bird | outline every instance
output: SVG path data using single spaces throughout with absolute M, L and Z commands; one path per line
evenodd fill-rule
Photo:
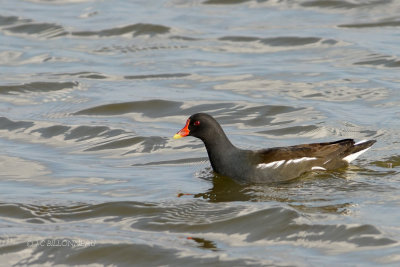
M 192 115 L 188 118 L 184 127 L 173 136 L 174 139 L 190 136 L 198 138 L 204 142 L 213 171 L 220 175 L 229 177 L 240 184 L 253 183 L 271 183 L 288 181 L 297 178 L 305 173 L 315 171 L 326 171 L 343 168 L 363 153 L 369 149 L 377 140 L 364 140 L 356 142 L 352 139 L 344 139 L 332 142 L 314 143 L 282 147 L 275 147 L 258 150 L 253 150 L 241 149 L 232 144 L 219 123 L 211 115 L 204 113 L 197 113 Z

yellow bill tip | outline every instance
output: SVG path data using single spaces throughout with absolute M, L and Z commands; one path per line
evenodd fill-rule
M 178 139 L 183 137 L 183 136 L 179 134 L 175 134 L 173 137 L 173 139 Z

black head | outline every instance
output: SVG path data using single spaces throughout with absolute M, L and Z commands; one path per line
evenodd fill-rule
M 184 127 L 178 133 L 174 135 L 174 139 L 176 139 L 187 136 L 193 136 L 199 138 L 203 140 L 210 139 L 218 135 L 222 132 L 223 133 L 222 129 L 218 122 L 211 116 L 205 113 L 198 113 L 189 117 Z

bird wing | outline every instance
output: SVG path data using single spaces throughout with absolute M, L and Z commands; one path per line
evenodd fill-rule
M 305 144 L 286 147 L 276 147 L 258 151 L 259 156 L 258 160 L 258 164 L 265 164 L 280 161 L 287 161 L 299 159 L 305 159 L 303 160 L 312 159 L 329 160 L 335 158 L 341 159 L 346 155 L 346 151 L 350 150 L 354 145 L 355 143 L 353 139 L 345 139 L 333 142 L 319 143 Z

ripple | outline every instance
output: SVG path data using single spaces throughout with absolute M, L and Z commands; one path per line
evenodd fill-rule
M 144 163 L 136 164 L 132 164 L 132 166 L 150 166 L 169 165 L 191 165 L 196 164 L 196 165 L 200 163 L 208 162 L 208 157 L 202 157 L 198 158 L 187 158 L 172 160 L 157 161 Z
M 59 144 L 59 137 L 66 142 L 70 141 L 83 143 L 91 148 L 84 149 L 87 151 L 97 151 L 107 149 L 114 149 L 124 147 L 128 147 L 134 144 L 140 143 L 143 147 L 142 151 L 148 151 L 152 147 L 160 147 L 163 140 L 159 140 L 159 137 L 128 137 L 133 134 L 120 129 L 113 129 L 107 126 L 93 126 L 81 125 L 77 126 L 57 125 L 44 126 L 39 123 L 28 121 L 13 121 L 4 117 L 0 117 L 0 130 L 4 130 L 10 132 L 17 133 L 20 135 L 13 135 L 12 138 L 20 138 L 24 139 L 28 138 L 31 142 L 35 141 L 48 143 L 50 139 L 54 141 L 58 140 L 58 146 Z M 36 137 L 36 141 L 32 138 L 37 134 L 42 138 L 45 140 L 41 140 Z M 137 142 L 129 142 L 129 140 L 137 140 Z M 6 135 L 10 138 L 12 136 Z
M 134 153 L 149 153 L 156 150 L 164 148 L 166 144 L 168 139 L 156 136 L 152 136 L 148 137 L 137 136 L 137 137 L 124 138 L 116 140 L 108 141 L 95 145 L 85 150 L 86 151 L 97 151 L 122 148 L 129 147 L 129 148 L 136 147 L 135 149 L 129 151 L 125 154 Z
M 162 25 L 139 23 L 137 24 L 129 25 L 121 27 L 117 27 L 98 31 L 81 31 L 71 32 L 72 36 L 87 37 L 93 37 L 91 36 L 103 37 L 120 36 L 129 34 L 134 37 L 142 35 L 148 35 L 152 36 L 160 34 L 164 34 L 170 32 L 170 28 Z
M 212 187 L 203 193 L 198 193 L 193 196 L 196 198 L 205 199 L 205 200 L 216 203 L 222 202 L 243 201 L 257 201 L 254 196 L 254 190 L 246 186 L 237 183 L 231 179 L 226 177 L 221 176 L 215 173 L 210 169 L 204 169 L 196 174 L 197 177 L 212 182 Z
M 117 115 L 121 115 L 129 113 L 140 113 L 150 118 L 156 118 L 180 115 L 189 116 L 197 112 L 214 111 L 214 114 L 219 114 L 226 110 L 230 110 L 235 107 L 239 107 L 233 103 L 224 103 L 194 104 L 190 103 L 188 107 L 184 107 L 184 102 L 171 101 L 169 100 L 154 99 L 152 100 L 138 101 L 118 103 L 102 105 L 82 110 L 73 114 L 76 115 L 104 115 L 108 116 Z M 247 111 L 251 113 L 251 110 Z
M 0 28 L 4 31 L 11 34 L 32 36 L 40 38 L 46 38 L 48 39 L 66 36 L 85 37 L 108 37 L 129 35 L 135 37 L 145 35 L 152 36 L 169 33 L 171 28 L 163 25 L 140 23 L 96 31 L 68 31 L 62 26 L 53 23 L 41 22 L 36 22 L 30 19 L 24 19 L 13 16 L 0 16 Z
M 117 244 L 110 242 L 95 242 L 95 245 L 91 245 L 90 241 L 81 239 L 77 241 L 69 237 L 61 238 L 46 238 L 41 240 L 29 240 L 33 245 L 39 241 L 43 244 L 62 244 L 62 242 L 74 244 L 81 242 L 89 244 L 85 247 L 61 246 L 51 249 L 47 246 L 40 245 L 29 248 L 26 242 L 19 243 L 11 246 L 7 246 L 0 248 L 0 253 L 8 253 L 11 251 L 18 251 L 24 255 L 17 260 L 14 259 L 10 262 L 16 262 L 12 265 L 42 265 L 47 262 L 51 265 L 91 265 L 95 264 L 100 265 L 119 265 L 132 266 L 132 264 L 140 266 L 162 266 L 166 263 L 172 262 L 178 266 L 193 266 L 193 263 L 201 261 L 202 265 L 227 267 L 236 266 L 260 266 L 259 260 L 249 259 L 223 259 L 218 255 L 209 255 L 205 257 L 195 255 L 183 255 L 181 250 L 157 244 L 151 244 L 153 245 L 132 243 L 130 240 Z
M 1 171 L 0 176 L 0 180 L 5 181 L 20 181 L 32 179 L 40 179 L 51 173 L 47 168 L 47 167 L 38 162 L 32 160 L 28 160 L 17 157 L 12 157 L 0 154 L 0 167 Z
M 226 5 L 239 4 L 251 1 L 252 0 L 207 0 L 202 3 L 204 4 L 206 4 L 223 5 L 221 4 Z
M 188 36 L 174 35 L 176 36 L 171 36 L 170 39 L 175 40 L 191 41 L 199 41 L 203 39 L 191 37 Z
M 96 72 L 90 72 L 82 71 L 84 72 L 68 73 L 60 73 L 54 74 L 54 76 L 59 77 L 76 77 L 86 79 L 108 79 L 111 77 L 102 73 Z
M 0 203 L 0 216 L 25 220 L 42 219 L 51 223 L 62 221 L 77 221 L 95 218 L 103 218 L 118 217 L 123 218 L 131 216 L 147 216 L 152 214 L 159 213 L 162 209 L 151 203 L 129 202 L 110 202 L 106 203 L 92 205 L 79 203 L 74 205 L 40 205 L 17 203 Z
M 22 19 L 18 17 L 14 16 L 4 16 L 0 15 L 0 26 L 5 26 L 12 25 L 18 23 L 24 23 L 31 22 L 31 20 L 27 19 Z
M 267 208 L 256 211 L 248 211 L 235 208 L 235 209 L 218 206 L 221 210 L 216 207 L 212 209 L 206 205 L 197 203 L 182 205 L 172 209 L 167 209 L 166 216 L 161 215 L 150 219 L 142 218 L 132 224 L 133 228 L 150 231 L 190 232 L 191 234 L 222 233 L 229 235 L 235 234 L 243 237 L 243 242 L 249 243 L 269 240 L 277 243 L 298 242 L 305 242 L 309 245 L 318 247 L 323 242 L 331 243 L 344 242 L 358 247 L 381 246 L 391 245 L 397 243 L 396 241 L 386 237 L 376 227 L 367 224 L 359 225 L 329 224 L 307 224 L 298 222 L 300 217 L 299 213 L 293 210 L 279 207 Z M 244 222 L 247 227 L 242 227 Z
M 322 266 L 328 262 L 334 265 L 379 265 L 382 258 L 395 265 L 399 259 L 400 229 L 398 225 L 399 189 L 399 103 L 397 94 L 399 58 L 396 53 L 399 2 L 384 0 L 300 0 L 229 0 L 165 1 L 151 4 L 147 1 L 119 1 L 57 0 L 31 0 L 15 2 L 8 0 L 1 3 L 0 27 L 1 51 L 0 116 L 0 190 L 6 203 L 0 203 L 0 256 L 9 265 L 123 265 L 158 266 L 163 265 L 252 266 Z M 256 185 L 241 185 L 213 173 L 203 143 L 193 138 L 172 140 L 172 135 L 183 126 L 189 115 L 204 111 L 215 116 L 235 144 L 246 149 L 325 141 L 335 137 L 379 138 L 377 145 L 351 167 L 335 172 L 308 174 L 288 184 Z M 94 247 L 28 247 L 26 242 L 41 240 L 48 242 L 80 239 L 97 241 Z
M 30 23 L 22 24 L 14 26 L 10 26 L 3 29 L 9 33 L 18 34 L 34 35 L 40 38 L 52 38 L 64 36 L 68 34 L 63 27 L 55 24 L 49 23 L 36 23 L 32 22 Z
M 136 44 L 134 45 L 119 45 L 115 44 L 111 46 L 105 46 L 98 49 L 94 50 L 95 53 L 107 54 L 111 54 L 116 52 L 125 54 L 128 53 L 133 53 L 149 51 L 158 50 L 165 50 L 170 51 L 178 49 L 183 49 L 187 48 L 187 46 L 178 44 L 173 45 L 159 44 L 153 44 L 145 43 L 141 45 L 140 46 Z M 178 73 L 177 76 L 182 75 L 188 75 L 184 73 L 183 74 Z
M 31 132 L 33 133 L 37 132 L 40 133 L 43 138 L 51 138 L 59 135 L 63 135 L 72 127 L 60 125 L 55 125 L 53 126 L 47 127 L 34 130 Z
M 273 121 L 277 115 L 295 112 L 305 109 L 286 106 L 261 105 L 253 106 L 237 103 L 224 102 L 203 104 L 187 102 L 187 103 L 155 99 L 153 100 L 127 102 L 102 105 L 78 111 L 73 115 L 103 115 L 107 116 L 120 115 L 131 113 L 139 113 L 150 118 L 156 118 L 181 115 L 188 116 L 200 112 L 206 112 L 215 116 L 223 123 L 227 124 L 240 123 L 251 126 L 262 126 L 269 124 L 282 123 Z M 238 116 L 229 116 L 230 112 L 235 112 Z
M 33 122 L 23 121 L 15 121 L 9 120 L 9 119 L 4 117 L 0 117 L 0 129 L 2 130 L 13 131 L 20 130 L 24 130 L 33 126 L 34 124 Z
M 272 47 L 276 46 L 302 46 L 316 43 L 320 42 L 320 43 L 333 45 L 337 43 L 337 41 L 330 39 L 324 39 L 316 37 L 308 37 L 286 36 L 278 37 L 262 38 L 246 36 L 227 36 L 219 38 L 220 41 L 241 42 L 258 42 Z
M 318 130 L 319 132 L 319 127 L 318 127 L 314 125 L 309 125 L 305 126 L 295 126 L 276 129 L 258 132 L 258 133 L 277 136 L 287 135 L 306 136 L 314 135 Z
M 274 38 L 267 38 L 260 41 L 263 43 L 272 46 L 299 46 L 316 43 L 320 41 L 321 39 L 322 38 L 310 37 L 276 37 Z
M 33 82 L 24 84 L 16 85 L 4 85 L 0 86 L 0 94 L 12 94 L 18 92 L 18 93 L 33 92 L 46 92 L 57 91 L 67 89 L 73 89 L 79 86 L 79 82 Z
M 120 136 L 128 133 L 123 130 L 119 129 L 112 129 L 106 126 L 88 126 L 84 125 L 78 126 L 53 125 L 48 127 L 35 127 L 35 129 L 32 129 L 30 133 L 39 133 L 42 138 L 53 138 L 57 136 L 62 136 L 63 140 L 67 141 L 71 140 L 79 142 L 85 141 L 93 139 L 104 138 L 110 138 Z
M 166 73 L 164 74 L 158 74 L 140 75 L 134 75 L 124 76 L 125 79 L 132 79 L 136 80 L 136 79 L 140 80 L 147 79 L 162 79 L 179 78 L 186 77 L 190 75 L 191 74 L 185 73 Z
M 395 155 L 393 156 L 392 156 L 383 160 L 377 161 L 372 162 L 374 165 L 379 167 L 393 169 L 391 168 L 396 168 L 400 166 L 400 157 L 399 155 Z
M 162 100 L 150 100 L 146 101 L 142 101 L 128 102 L 122 103 L 108 104 L 86 109 L 77 112 L 73 115 L 119 115 L 128 113 L 137 112 L 143 113 L 147 116 L 152 117 L 157 117 L 161 114 L 167 115 L 169 113 L 175 113 L 179 111 L 182 104 L 181 102 L 170 101 Z
M 93 205 L 87 204 L 79 204 L 70 206 L 60 205 L 48 205 L 14 204 L 15 207 L 20 207 L 11 214 L 18 214 L 22 211 L 24 215 L 26 211 L 35 216 L 49 216 L 54 219 L 67 221 L 76 220 L 81 220 L 96 217 L 123 216 L 121 217 L 130 216 L 136 214 L 146 215 L 161 211 L 155 205 L 150 203 L 130 202 L 111 202 Z M 11 204 L 2 204 L 6 206 Z
M 396 68 L 400 67 L 400 60 L 397 60 L 399 59 L 388 56 L 372 54 L 368 59 L 366 59 L 353 63 L 355 65 L 364 65 L 377 66 L 381 66 L 389 68 Z
M 389 19 L 385 19 L 380 21 L 374 22 L 357 23 L 345 24 L 338 25 L 338 27 L 345 28 L 366 28 L 385 27 L 399 27 L 400 25 L 400 20 L 391 18 Z
M 14 225 L 21 223 L 25 226 L 36 226 L 45 234 L 56 230 L 58 235 L 40 239 L 50 243 L 67 239 L 73 241 L 74 235 L 63 238 L 57 229 L 62 226 L 66 231 L 71 227 L 80 226 L 79 239 L 83 239 L 91 234 L 95 237 L 95 245 L 77 249 L 66 246 L 59 247 L 55 250 L 45 246 L 30 246 L 32 256 L 24 259 L 24 263 L 44 262 L 45 260 L 37 257 L 46 257 L 46 263 L 59 257 L 48 257 L 55 251 L 67 256 L 57 263 L 94 263 L 94 259 L 88 256 L 94 253 L 99 261 L 104 264 L 103 250 L 129 251 L 133 248 L 134 253 L 123 253 L 123 255 L 143 254 L 144 262 L 148 265 L 150 256 L 154 258 L 154 249 L 165 247 L 173 240 L 176 250 L 170 257 L 175 263 L 183 258 L 184 247 L 191 246 L 216 252 L 224 252 L 227 247 L 243 249 L 252 246 L 268 247 L 277 246 L 288 246 L 323 249 L 333 252 L 344 252 L 353 249 L 365 249 L 390 246 L 399 243 L 388 237 L 376 227 L 370 224 L 317 223 L 321 218 L 312 219 L 293 209 L 284 207 L 277 207 L 272 203 L 266 203 L 252 207 L 239 203 L 235 205 L 231 203 L 210 203 L 199 201 L 176 201 L 160 203 L 148 203 L 128 201 L 119 201 L 96 204 L 78 203 L 70 205 L 42 204 L 0 203 L 0 217 L 12 220 Z M 29 236 L 21 246 L 17 243 L 2 245 L 0 250 L 22 251 L 27 248 L 26 241 L 34 241 L 39 239 Z M 97 228 L 90 229 L 93 224 L 106 228 L 118 229 L 118 231 L 109 232 L 99 233 Z M 131 246 L 140 246 L 140 242 L 146 242 L 145 251 L 149 251 L 147 245 L 152 244 L 151 254 Z M 118 244 L 112 241 L 113 236 L 118 238 Z M 122 259 L 118 259 L 117 263 L 126 262 Z M 106 260 L 117 260 L 107 256 Z M 136 256 L 136 264 L 141 258 Z M 180 253 L 180 257 L 176 257 L 175 253 Z
M 74 126 L 58 125 L 44 126 L 40 123 L 36 123 L 27 121 L 13 121 L 4 117 L 0 117 L 0 130 L 16 133 L 14 135 L 4 134 L 7 138 L 27 140 L 33 142 L 51 144 L 58 146 L 64 146 L 72 143 L 79 143 L 83 152 L 96 152 L 110 150 L 121 150 L 122 155 L 126 155 L 134 153 L 148 153 L 165 149 L 168 142 L 169 138 L 157 136 L 137 136 L 133 133 L 120 129 L 114 129 L 107 126 L 90 126 L 84 125 Z
M 306 98 L 332 102 L 341 101 L 352 101 L 362 99 L 369 101 L 373 101 L 386 99 L 388 95 L 388 90 L 384 88 L 369 87 L 365 88 L 359 85 L 355 87 L 351 80 L 330 80 L 310 83 L 304 82 L 295 82 L 284 80 L 276 80 L 253 77 L 255 78 L 245 79 L 238 81 L 231 81 L 213 86 L 217 90 L 227 90 L 241 94 L 259 98 L 264 97 L 270 97 L 275 94 L 296 99 L 302 99 Z M 359 82 L 355 82 L 356 86 Z M 359 83 L 366 83 L 363 81 Z
M 4 31 L 11 34 L 22 35 L 30 35 L 35 36 L 39 38 L 52 38 L 64 36 L 69 33 L 61 26 L 53 23 L 49 23 L 35 22 L 30 19 L 23 19 L 18 17 L 12 16 L 0 16 L 0 28 Z
M 330 8 L 337 8 L 350 9 L 357 8 L 368 7 L 372 8 L 380 5 L 384 5 L 392 2 L 391 0 L 387 0 L 365 1 L 356 1 L 334 0 L 315 0 L 313 1 L 307 1 L 300 4 L 301 6 L 308 7 Z

